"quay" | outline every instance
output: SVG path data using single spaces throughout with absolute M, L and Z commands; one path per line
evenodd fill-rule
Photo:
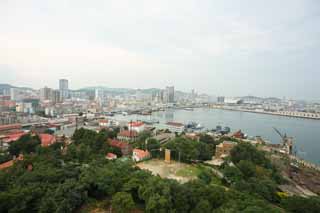
M 267 115 L 280 116 L 288 117 L 301 118 L 307 119 L 320 120 L 320 114 L 318 113 L 313 113 L 286 111 L 279 111 L 275 112 L 259 110 L 254 110 L 238 108 L 221 106 L 222 105 L 210 105 L 209 108 L 225 110 L 234 111 L 246 112 L 250 113 L 267 114 Z

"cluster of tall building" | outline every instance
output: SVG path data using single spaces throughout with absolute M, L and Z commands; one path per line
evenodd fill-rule
M 64 79 L 60 79 L 59 82 L 59 89 L 57 90 L 51 88 L 45 87 L 40 89 L 40 99 L 42 102 L 46 101 L 50 101 L 54 103 L 58 103 L 63 101 L 64 100 L 69 98 L 69 89 L 68 80 Z
M 164 90 L 160 90 L 153 94 L 153 101 L 161 103 L 174 103 L 175 101 L 175 91 L 174 86 L 167 86 Z

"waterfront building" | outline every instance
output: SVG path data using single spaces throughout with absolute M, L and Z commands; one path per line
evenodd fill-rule
M 158 127 L 158 129 L 168 130 L 173 133 L 179 133 L 179 134 L 183 132 L 185 129 L 185 128 L 184 124 L 175 122 L 168 122 L 165 124 L 160 124 Z

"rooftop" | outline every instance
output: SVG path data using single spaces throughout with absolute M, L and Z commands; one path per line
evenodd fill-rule
M 150 156 L 150 153 L 147 151 L 146 151 L 139 149 L 133 149 L 133 154 L 137 156 L 138 158 L 142 159 Z
M 126 130 L 122 131 L 118 134 L 118 136 L 127 137 L 137 137 L 138 135 L 139 134 L 135 131 L 131 131 Z
M 2 131 L 14 129 L 18 129 L 22 128 L 21 124 L 12 124 L 8 125 L 0 125 L 0 131 Z
M 129 146 L 129 145 L 128 143 L 113 139 L 114 140 L 109 140 L 108 142 L 110 146 L 119 148 L 122 149 L 120 148 L 125 148 Z
M 144 123 L 139 121 L 135 122 L 130 122 L 129 121 L 128 126 L 133 127 L 139 127 L 144 125 Z
M 49 146 L 53 143 L 55 142 L 55 136 L 48 134 L 39 134 L 39 135 L 41 142 L 41 146 L 45 147 Z

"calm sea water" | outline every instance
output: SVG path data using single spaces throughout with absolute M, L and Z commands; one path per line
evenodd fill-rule
M 210 109 L 200 108 L 193 111 L 177 110 L 173 110 L 162 112 L 158 112 L 154 113 L 150 116 L 131 115 L 127 116 L 117 115 L 114 119 L 125 120 L 138 120 L 136 119 L 147 120 L 155 119 L 163 122 L 174 121 L 184 123 L 192 121 L 200 123 L 207 129 L 214 129 L 217 125 L 228 126 L 234 131 L 241 129 L 242 131 L 250 136 L 261 136 L 272 143 L 280 143 L 281 139 L 277 133 L 273 129 L 274 126 L 283 133 L 285 133 L 289 136 L 293 137 L 297 151 L 298 156 L 302 158 L 317 164 L 320 164 L 320 121 L 316 120 L 303 119 L 269 115 L 244 112 L 222 110 L 220 109 Z

